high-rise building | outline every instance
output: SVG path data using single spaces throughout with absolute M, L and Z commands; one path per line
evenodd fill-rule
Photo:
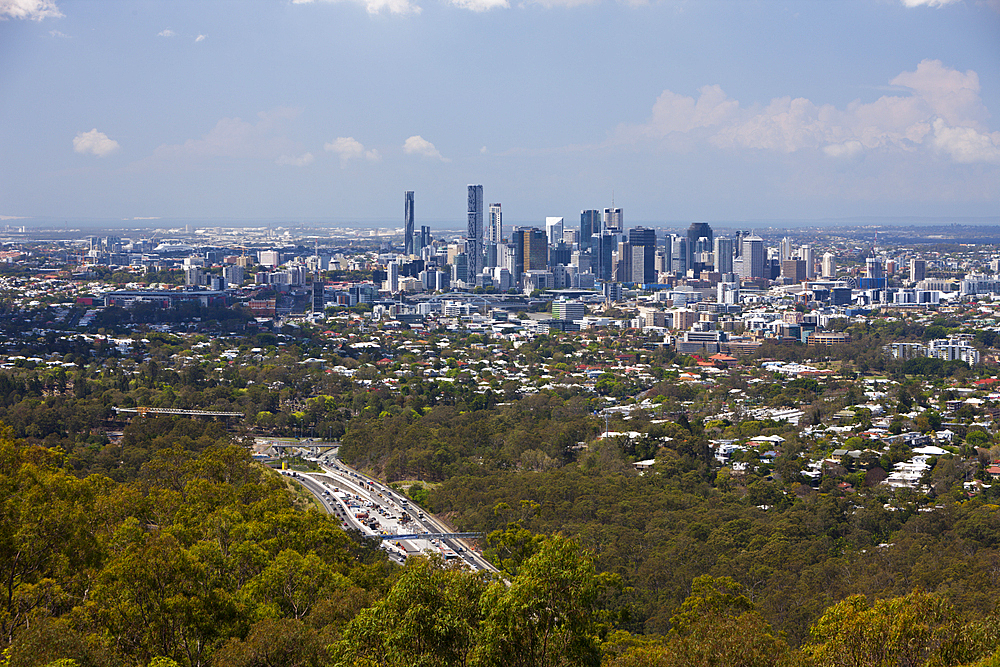
M 909 278 L 911 282 L 918 282 L 926 279 L 926 260 L 914 258 L 910 260 L 909 267 Z
M 503 239 L 501 203 L 494 203 L 489 205 L 489 219 L 485 237 L 486 249 L 485 256 L 486 254 L 485 265 L 488 267 L 497 267 L 499 262 L 498 248 Z
M 312 313 L 323 313 L 325 308 L 325 283 L 321 280 L 315 280 L 312 284 Z
M 706 223 L 692 223 L 687 231 L 686 264 L 686 270 L 693 270 L 696 276 L 702 271 L 712 268 L 704 266 L 704 264 L 696 259 L 699 255 L 699 240 L 706 239 L 700 243 L 703 246 L 707 245 L 707 250 L 711 251 L 713 240 L 713 232 L 710 226 Z
M 540 229 L 531 228 L 530 233 L 525 236 L 524 257 L 524 271 L 541 270 L 546 270 L 548 262 L 548 250 L 547 235 Z
M 623 214 L 621 208 L 615 208 L 605 208 L 603 212 L 603 227 L 604 231 L 611 231 L 616 233 L 620 233 L 624 230 L 623 223 Z
M 792 242 L 788 237 L 783 237 L 778 248 L 780 253 L 779 258 L 780 261 L 788 260 L 793 258 Z
M 822 278 L 835 278 L 836 274 L 836 260 L 834 255 L 830 252 L 826 252 L 823 256 L 822 261 Z
M 806 270 L 805 261 L 801 259 L 787 259 L 781 261 L 781 275 L 794 283 L 799 283 L 806 279 Z
M 415 253 L 414 240 L 414 191 L 406 191 L 404 195 L 404 254 L 410 255 Z
M 657 278 L 655 264 L 656 242 L 656 233 L 654 229 L 642 227 L 636 227 L 629 230 L 629 244 L 635 248 L 641 249 L 641 280 L 632 282 L 657 283 Z M 640 274 L 638 268 L 633 266 L 632 274 L 635 276 Z
M 483 185 L 469 185 L 468 186 L 468 220 L 466 242 L 467 268 L 468 282 L 474 282 L 481 271 L 483 264 L 483 219 L 484 215 L 483 206 Z
M 724 274 L 733 272 L 733 266 L 734 248 L 732 239 L 724 237 L 716 237 L 714 240 L 713 254 L 714 262 L 714 270 L 719 273 Z
M 399 264 L 393 260 L 387 266 L 387 288 L 390 293 L 397 293 L 399 290 Z
M 562 217 L 546 217 L 545 226 L 547 240 L 550 245 L 554 245 L 562 240 L 564 221 Z
M 671 235 L 669 242 L 670 244 L 670 271 L 677 276 L 682 276 L 686 275 L 687 267 L 687 241 L 686 237 L 678 235 Z
M 593 247 L 593 237 L 601 235 L 601 213 L 597 210 L 581 210 L 580 235 L 579 241 L 581 250 L 589 249 Z
M 548 258 L 547 250 L 548 246 L 545 232 L 537 228 L 531 227 L 516 227 L 512 234 L 512 243 L 515 249 L 514 279 L 520 283 L 523 272 L 546 269 Z
M 742 238 L 741 260 L 741 278 L 752 279 L 760 279 L 765 278 L 765 262 L 766 256 L 763 239 L 755 234 Z
M 801 247 L 799 256 L 805 263 L 805 277 L 810 280 L 815 278 L 815 256 L 814 251 L 811 245 L 807 244 Z

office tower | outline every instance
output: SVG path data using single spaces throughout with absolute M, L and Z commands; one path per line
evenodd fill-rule
M 421 230 L 420 234 L 421 238 L 421 248 L 428 247 L 431 243 L 430 226 L 421 226 Z
M 539 229 L 531 228 L 529 234 L 525 236 L 524 259 L 524 271 L 539 270 L 546 270 L 548 262 L 548 246 L 546 233 Z
M 534 270 L 545 270 L 548 262 L 548 246 L 545 231 L 532 227 L 517 227 L 512 234 L 512 243 L 515 248 L 514 280 L 520 282 L 523 272 Z
M 468 223 L 466 240 L 467 270 L 468 282 L 474 282 L 482 269 L 483 247 L 483 185 L 468 185 Z
M 562 217 L 546 217 L 545 224 L 546 235 L 548 243 L 554 245 L 562 240 L 564 222 Z
M 918 282 L 926 279 L 926 264 L 925 260 L 915 258 L 910 260 L 909 267 L 909 278 L 911 282 Z
M 621 233 L 623 230 L 623 216 L 621 208 L 615 208 L 605 208 L 603 214 L 603 230 L 617 233 Z
M 686 264 L 687 271 L 693 270 L 696 276 L 706 268 L 702 262 L 697 261 L 699 241 L 704 238 L 706 240 L 701 242 L 703 246 L 707 245 L 707 249 L 711 250 L 713 241 L 713 232 L 710 226 L 706 223 L 692 223 L 687 231 Z
M 670 271 L 677 276 L 682 276 L 686 275 L 687 267 L 687 239 L 679 235 L 672 235 L 670 238 Z
M 760 279 L 765 278 L 765 262 L 766 256 L 763 239 L 755 234 L 743 237 L 742 242 L 741 257 L 742 261 L 741 266 L 742 270 L 741 274 L 741 278 L 752 279 Z
M 570 244 L 561 241 L 553 245 L 550 245 L 548 249 L 548 266 L 565 265 L 570 265 L 573 252 Z
M 781 261 L 781 275 L 785 278 L 795 283 L 802 282 L 806 277 L 806 270 L 805 261 L 801 259 L 787 259 Z
M 454 282 L 471 282 L 470 277 L 475 275 L 470 273 L 469 264 L 469 255 L 465 253 L 458 253 L 454 258 L 451 264 L 452 270 L 451 280 Z
M 654 229 L 642 227 L 636 227 L 629 230 L 629 242 L 631 246 L 641 248 L 641 271 L 633 266 L 633 275 L 642 275 L 641 280 L 631 282 L 656 283 L 657 279 L 655 263 L 656 245 L 656 233 Z M 638 256 L 633 253 L 633 257 Z
M 404 195 L 404 254 L 410 255 L 415 253 L 414 240 L 414 191 L 406 191 Z
M 321 280 L 315 280 L 312 284 L 312 313 L 323 313 L 325 309 L 325 296 L 324 292 L 325 288 L 325 283 Z
M 597 210 L 581 210 L 580 235 L 579 241 L 581 250 L 592 249 L 594 241 L 593 238 L 600 235 L 601 231 L 601 213 Z
M 604 282 L 610 282 L 612 278 L 613 268 L 613 256 L 617 248 L 619 236 L 613 232 L 605 231 L 593 238 L 592 252 L 596 255 L 592 267 L 598 279 Z
M 782 261 L 794 258 L 793 257 L 792 242 L 789 238 L 785 237 L 781 241 L 779 247 L 780 254 L 778 259 Z
M 574 229 L 563 229 L 562 241 L 572 246 L 578 245 L 579 241 L 579 231 Z
M 800 252 L 800 257 L 805 263 L 805 277 L 810 280 L 815 278 L 815 258 L 814 251 L 811 245 L 807 244 L 801 247 Z
M 724 274 L 733 272 L 733 261 L 734 253 L 733 240 L 725 237 L 718 237 L 714 239 L 713 255 L 714 259 L 714 270 L 719 273 Z
M 832 253 L 828 252 L 823 255 L 822 262 L 822 278 L 835 278 L 836 274 L 836 262 L 835 257 Z

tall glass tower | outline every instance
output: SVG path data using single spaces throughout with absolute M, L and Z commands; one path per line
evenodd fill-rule
M 404 206 L 404 254 L 409 255 L 414 254 L 414 191 L 406 191 L 404 197 L 405 197 Z
M 483 185 L 470 185 L 468 187 L 468 220 L 466 242 L 466 253 L 468 257 L 467 272 L 469 282 L 475 281 L 483 267 L 483 235 L 484 229 L 483 220 L 484 216 L 483 205 Z

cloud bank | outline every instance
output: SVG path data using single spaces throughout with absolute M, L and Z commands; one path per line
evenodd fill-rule
M 118 150 L 120 146 L 118 142 L 109 138 L 105 133 L 100 132 L 95 128 L 88 132 L 81 132 L 77 134 L 72 143 L 75 152 L 83 154 L 90 154 L 100 157 L 104 157 Z
M 751 149 L 789 153 L 805 150 L 819 150 L 831 158 L 850 158 L 873 150 L 912 151 L 933 151 L 958 163 L 1000 162 L 1000 132 L 989 132 L 984 123 L 989 115 L 981 99 L 978 75 L 973 71 L 961 72 L 945 66 L 938 60 L 923 60 L 914 71 L 901 73 L 890 81 L 891 85 L 906 89 L 910 94 L 886 95 L 868 104 L 855 100 L 842 109 L 828 104 L 817 104 L 805 98 L 782 97 L 773 99 L 763 108 L 741 108 L 739 101 L 729 98 L 718 85 L 702 87 L 697 99 L 665 90 L 654 103 L 650 118 L 643 124 L 618 126 L 608 142 L 612 144 L 651 143 L 680 150 L 702 140 L 719 149 Z
M 40 21 L 46 18 L 59 18 L 63 16 L 53 0 L 0 0 L 0 21 L 9 18 L 24 19 Z

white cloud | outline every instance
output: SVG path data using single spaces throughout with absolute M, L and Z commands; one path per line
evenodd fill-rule
M 677 148 L 701 139 L 720 149 L 752 149 L 791 153 L 802 150 L 819 150 L 831 157 L 850 157 L 872 149 L 890 149 L 909 152 L 935 147 L 956 162 L 993 161 L 997 133 L 987 133 L 984 124 L 989 115 L 981 99 L 978 75 L 973 71 L 961 72 L 945 66 L 938 60 L 924 60 L 912 71 L 900 73 L 889 82 L 901 94 L 888 94 L 868 103 L 857 100 L 841 108 L 801 98 L 785 97 L 772 99 L 766 106 L 743 109 L 717 86 L 703 86 L 697 99 L 666 90 L 657 99 L 649 119 L 644 124 L 619 126 L 611 136 L 610 144 L 651 142 Z
M 444 162 L 451 161 L 443 157 L 436 147 L 430 142 L 415 134 L 407 139 L 402 147 L 404 152 L 411 155 L 420 155 L 440 160 Z
M 902 0 L 902 4 L 907 7 L 910 8 L 921 6 L 940 7 L 957 2 L 959 0 Z
M 510 7 L 508 0 L 450 0 L 451 4 L 462 9 L 467 9 L 476 12 L 483 12 L 495 9 L 505 9 Z
M 79 132 L 73 140 L 74 151 L 83 154 L 92 154 L 98 157 L 104 157 L 118 150 L 120 146 L 117 141 L 111 139 L 105 134 L 95 128 L 88 132 Z
M 864 147 L 860 142 L 855 140 L 851 140 L 841 144 L 830 144 L 823 147 L 824 153 L 832 157 L 852 157 L 859 154 L 864 151 Z
M 401 15 L 414 14 L 418 14 L 423 10 L 419 6 L 414 4 L 408 0 L 350 0 L 365 7 L 366 11 L 370 14 L 380 14 L 384 10 L 391 14 Z M 292 4 L 313 4 L 317 0 L 292 0 Z M 344 0 L 324 0 L 328 2 L 338 2 Z
M 206 39 L 206 35 L 202 34 L 200 34 L 195 38 L 195 42 L 201 42 L 205 40 Z
M 306 166 L 314 162 L 314 157 L 312 153 L 307 152 L 300 156 L 281 155 L 276 161 L 276 164 L 284 166 Z
M 19 19 L 26 19 L 40 21 L 46 18 L 59 18 L 63 16 L 53 0 L 0 0 L 0 20 L 5 20 L 9 17 Z
M 58 30 L 52 30 L 49 32 L 50 36 L 58 38 L 70 38 L 70 36 Z
M 168 38 L 176 36 L 176 34 L 172 29 L 167 28 L 158 33 L 157 36 L 164 37 Z
M 207 133 L 198 139 L 189 139 L 182 144 L 164 144 L 155 149 L 151 160 L 155 162 L 188 162 L 220 159 L 277 161 L 284 156 L 293 156 L 301 154 L 301 147 L 281 133 L 283 122 L 296 118 L 299 112 L 295 109 L 281 108 L 267 112 L 260 112 L 256 124 L 237 118 L 223 118 Z
M 986 133 L 981 133 L 970 127 L 948 127 L 942 119 L 937 119 L 934 123 L 934 134 L 933 143 L 935 147 L 948 153 L 955 162 L 964 163 L 987 162 L 1000 162 L 1000 132 Z
M 366 151 L 363 145 L 352 137 L 338 137 L 337 139 L 324 145 L 325 150 L 338 154 L 340 158 L 342 169 L 350 159 L 363 157 L 372 162 L 377 162 L 381 160 L 381 156 L 379 152 L 374 149 Z

